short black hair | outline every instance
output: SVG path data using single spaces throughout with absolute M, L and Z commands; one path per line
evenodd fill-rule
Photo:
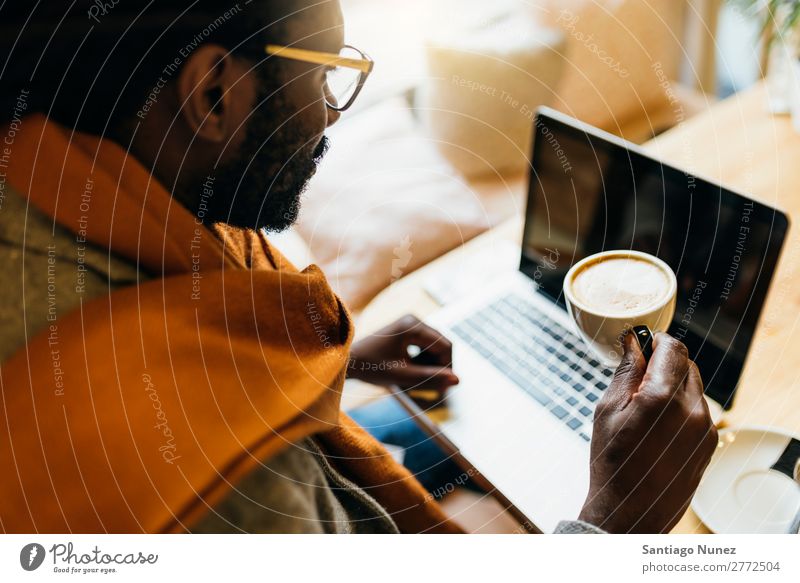
M 124 122 L 134 120 L 151 98 L 174 78 L 194 50 L 202 44 L 216 43 L 237 54 L 259 62 L 266 57 L 263 48 L 266 43 L 289 44 L 287 22 L 306 2 L 302 0 L 263 0 L 241 1 L 198 0 L 183 2 L 156 0 L 46 0 L 36 3 L 26 0 L 5 0 L 0 8 L 0 121 L 8 122 L 23 109 L 24 113 L 41 112 L 63 125 L 88 133 L 111 134 Z M 269 65 L 275 67 L 280 59 L 269 59 Z

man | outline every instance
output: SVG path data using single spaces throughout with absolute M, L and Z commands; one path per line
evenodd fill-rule
M 7 478 L 0 487 L 0 516 L 4 531 L 221 532 L 458 532 L 416 480 L 338 409 L 343 376 L 369 370 L 366 380 L 442 390 L 455 383 L 447 340 L 411 318 L 351 347 L 353 331 L 346 311 L 315 267 L 299 273 L 272 248 L 258 230 L 282 230 L 297 218 L 300 195 L 328 145 L 324 133 L 355 93 L 332 94 L 339 65 L 356 67 L 358 88 L 371 66 L 365 56 L 333 62 L 345 43 L 338 2 L 256 0 L 227 7 L 201 0 L 186 8 L 154 7 L 145 1 L 108 4 L 84 1 L 32 8 L 24 2 L 6 2 L 1 10 L 7 59 L 3 72 L 2 111 L 5 117 L 2 195 L 2 260 L 11 279 L 2 291 L 2 414 L 10 440 L 0 443 L 0 463 Z M 661 334 L 649 365 L 629 338 L 626 356 L 597 411 L 592 449 L 591 486 L 579 521 L 561 523 L 559 532 L 660 532 L 672 528 L 685 509 L 716 444 L 697 371 L 680 342 Z M 422 348 L 427 365 L 408 356 L 411 345 Z

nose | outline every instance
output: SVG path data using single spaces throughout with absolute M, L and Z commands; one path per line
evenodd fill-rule
M 338 121 L 341 116 L 341 112 L 335 110 L 330 107 L 327 107 L 327 126 L 325 127 L 330 127 Z

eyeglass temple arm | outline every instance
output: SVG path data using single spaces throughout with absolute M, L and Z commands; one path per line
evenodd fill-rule
M 342 57 L 336 54 L 310 50 L 280 46 L 281 45 L 267 45 L 265 48 L 266 53 L 272 55 L 321 65 L 334 66 L 339 66 L 358 70 L 363 73 L 367 73 L 371 72 L 374 62 L 364 59 L 354 59 Z

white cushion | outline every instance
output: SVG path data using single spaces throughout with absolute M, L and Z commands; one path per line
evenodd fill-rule
M 360 309 L 376 294 L 392 282 L 521 210 L 524 189 L 522 177 L 512 181 L 467 182 L 441 157 L 434 143 L 418 125 L 405 101 L 398 97 L 344 120 L 329 130 L 332 145 L 305 198 L 297 230 L 307 242 L 313 256 L 332 284 L 352 309 Z
M 551 102 L 565 61 L 560 55 L 563 45 L 563 35 L 556 30 L 543 28 L 527 13 L 516 13 L 471 30 L 462 31 L 456 36 L 433 39 L 426 50 L 430 77 L 420 102 L 428 129 L 445 158 L 459 171 L 466 176 L 513 174 L 521 172 L 528 166 L 534 115 L 537 106 Z
M 662 84 L 665 79 L 676 79 L 683 52 L 680 39 L 685 2 L 672 0 L 535 0 L 535 14 L 545 25 L 560 27 L 566 37 L 565 70 L 557 91 L 559 97 L 553 102 L 554 107 L 591 124 L 616 133 L 620 133 L 620 126 L 633 119 L 646 119 L 649 111 L 661 108 L 669 101 Z

